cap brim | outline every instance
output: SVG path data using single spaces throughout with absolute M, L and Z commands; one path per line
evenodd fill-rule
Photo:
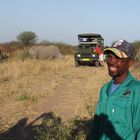
M 109 52 L 110 51 L 114 53 L 114 54 L 120 58 L 128 58 L 128 56 L 122 51 L 118 49 L 114 48 L 107 48 L 104 50 L 104 54 L 108 54 Z

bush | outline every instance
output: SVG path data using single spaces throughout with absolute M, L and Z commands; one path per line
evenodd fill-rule
M 67 137 L 68 139 L 70 133 L 69 132 L 69 131 L 63 123 L 62 124 L 61 118 L 57 117 L 54 113 L 51 112 L 47 114 L 44 118 L 41 124 L 41 127 L 37 127 L 35 130 L 37 135 L 37 139 L 40 140 L 51 140 L 49 139 L 54 140 L 67 140 Z
M 68 45 L 69 44 L 60 43 L 56 43 L 53 45 L 55 45 L 59 48 L 61 53 L 64 54 L 73 54 L 74 52 L 74 46 Z
M 81 119 L 80 117 L 76 117 L 70 120 L 67 125 L 62 122 L 61 119 L 62 118 L 57 117 L 54 113 L 50 112 L 51 113 L 46 114 L 46 116 L 43 120 L 40 126 L 41 127 L 36 127 L 35 130 L 36 134 L 36 138 L 39 140 L 72 140 L 77 140 L 86 139 L 87 136 L 90 130 L 92 122 L 92 120 L 90 120 L 87 118 L 85 118 Z
M 136 61 L 136 62 L 140 63 L 140 51 L 138 54 L 137 52 Z
M 29 58 L 28 48 L 23 48 L 25 49 L 19 50 L 17 51 L 18 59 L 23 60 L 23 61 L 28 58 Z
M 29 31 L 25 31 L 21 33 L 17 36 L 17 40 L 22 44 L 27 47 L 28 46 L 36 43 L 37 41 L 37 35 L 33 32 Z
M 131 44 L 133 44 L 137 51 L 139 51 L 140 49 L 140 41 L 135 41 Z
M 69 54 L 73 54 L 75 49 L 75 46 L 70 45 L 62 42 L 53 42 L 45 41 L 41 41 L 43 42 L 39 43 L 39 45 L 53 45 L 58 47 L 59 48 L 61 53 L 65 55 Z

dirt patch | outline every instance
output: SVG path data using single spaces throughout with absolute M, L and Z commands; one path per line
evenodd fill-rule
M 24 62 L 6 62 L 6 64 L 3 64 L 1 68 L 1 73 L 6 68 L 8 75 L 3 73 L 3 77 L 1 80 L 0 90 L 2 91 L 0 95 L 0 113 L 1 111 L 0 118 L 0 123 L 3 125 L 7 124 L 6 128 L 15 123 L 20 119 L 25 117 L 28 118 L 29 122 L 33 120 L 42 114 L 47 113 L 52 111 L 59 115 L 62 120 L 65 121 L 75 116 L 79 116 L 84 117 L 89 115 L 87 107 L 90 103 L 96 103 L 98 99 L 99 91 L 101 87 L 104 83 L 110 79 L 107 72 L 107 67 L 101 67 L 97 68 L 89 66 L 81 66 L 75 69 L 73 56 L 68 56 L 64 59 L 51 61 L 45 60 L 47 61 L 28 60 Z M 13 72 L 11 68 L 8 67 L 13 67 Z
M 100 88 L 104 82 L 108 80 L 106 66 L 101 68 L 102 67 L 97 68 L 93 67 L 83 66 L 76 68 L 74 66 L 70 66 L 67 71 L 65 71 L 58 73 L 53 82 L 57 83 L 55 88 L 53 92 L 39 105 L 38 112 L 42 113 L 47 112 L 53 111 L 57 113 L 61 116 L 61 118 L 65 121 L 69 119 L 74 116 L 79 116 L 84 117 L 89 115 L 87 111 L 87 104 L 88 106 L 90 102 L 97 102 Z

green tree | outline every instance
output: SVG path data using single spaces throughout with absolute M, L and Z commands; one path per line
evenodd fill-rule
M 25 46 L 28 46 L 36 43 L 37 41 L 37 36 L 34 32 L 28 31 L 23 31 L 25 32 L 21 32 L 17 37 L 17 40 L 22 44 Z

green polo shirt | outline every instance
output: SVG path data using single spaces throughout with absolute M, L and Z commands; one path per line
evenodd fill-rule
M 90 139 L 97 140 L 140 140 L 140 81 L 133 77 L 130 72 L 129 72 L 127 77 L 119 87 L 118 87 L 110 96 L 109 91 L 111 84 L 112 86 L 113 80 L 107 83 L 101 88 L 100 95 L 96 110 L 95 117 L 94 115 L 93 128 L 91 132 L 92 136 L 92 138 Z

